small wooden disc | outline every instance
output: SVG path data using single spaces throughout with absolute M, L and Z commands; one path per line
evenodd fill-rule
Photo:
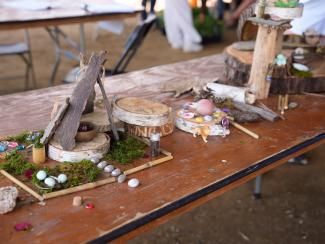
M 96 137 L 92 140 L 88 142 L 84 142 L 76 143 L 75 148 L 71 151 L 67 151 L 63 150 L 59 143 L 54 140 L 49 141 L 48 156 L 49 158 L 60 162 L 79 162 L 84 159 L 89 160 L 93 158 L 102 158 L 104 154 L 108 152 L 110 145 L 110 138 L 106 134 L 102 133 L 97 133 Z
M 169 112 L 169 107 L 161 103 L 151 101 L 146 99 L 134 97 L 129 97 L 125 98 L 122 98 L 115 101 L 113 113 L 118 119 L 132 125 L 149 126 L 160 126 L 165 124 L 168 122 Z

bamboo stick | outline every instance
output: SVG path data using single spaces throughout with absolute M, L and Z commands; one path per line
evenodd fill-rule
M 289 107 L 288 108 L 289 102 L 289 95 L 287 94 L 285 94 L 284 101 L 284 108 L 286 111 Z
M 113 177 L 111 177 L 106 179 L 94 182 L 93 182 L 78 186 L 62 190 L 49 193 L 47 193 L 43 195 L 44 199 L 48 199 L 56 197 L 73 193 L 81 191 L 86 190 L 92 189 L 103 185 L 115 182 L 117 180 Z
M 230 124 L 234 126 L 236 128 L 247 134 L 256 139 L 259 139 L 259 135 L 258 135 L 255 133 L 251 131 L 237 123 L 233 121 L 229 120 Z
M 127 170 L 124 173 L 127 175 L 129 175 L 140 171 L 157 165 L 170 160 L 173 159 L 173 156 L 169 155 L 165 156 L 167 157 L 162 158 L 152 161 L 146 163 L 137 167 Z
M 29 187 L 20 181 L 10 174 L 4 170 L 0 170 L 1 175 L 2 174 L 14 183 L 33 196 L 39 200 L 42 201 L 44 200 L 44 197 L 43 197 L 34 191 Z

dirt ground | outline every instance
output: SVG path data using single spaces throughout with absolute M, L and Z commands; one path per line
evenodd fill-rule
M 287 164 L 263 176 L 263 198 L 256 201 L 252 196 L 253 182 L 248 183 L 217 198 L 199 207 L 188 213 L 176 218 L 157 228 L 134 239 L 130 243 L 250 243 L 280 244 L 285 243 L 325 243 L 325 155 L 325 145 L 308 154 L 309 164 L 304 166 Z M 207 46 L 200 53 L 186 54 L 181 51 L 171 49 L 166 40 L 158 30 L 152 30 L 137 54 L 128 67 L 128 71 L 136 70 L 213 54 L 221 52 L 224 47 L 235 40 L 234 31 L 226 31 L 223 42 Z M 46 87 L 54 60 L 54 52 L 52 44 L 45 30 L 41 29 L 30 29 L 32 51 L 37 80 L 37 88 Z M 104 49 L 109 51 L 110 56 L 107 67 L 111 67 L 115 63 L 122 51 L 125 40 L 136 24 L 136 19 L 127 19 L 125 32 L 120 37 L 102 30 L 97 40 L 93 40 L 95 24 L 86 24 L 86 44 L 88 53 Z M 24 73 L 24 65 L 18 57 L 0 57 L 0 94 L 5 94 L 22 91 L 24 87 L 24 78 L 15 79 L 1 78 Z M 60 66 L 55 85 L 61 84 L 61 81 L 67 72 L 78 63 L 63 58 Z M 0 32 L 0 43 L 14 41 L 24 36 L 22 31 Z M 78 38 L 78 25 L 62 27 L 66 32 L 74 38 Z

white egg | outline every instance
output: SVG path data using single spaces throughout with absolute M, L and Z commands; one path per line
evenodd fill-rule
M 121 170 L 117 168 L 118 169 L 113 170 L 111 174 L 112 176 L 116 177 L 121 174 Z
M 46 178 L 44 182 L 48 187 L 53 188 L 55 185 L 55 180 L 53 178 L 49 177 L 47 178 Z
M 138 179 L 134 178 L 132 180 L 131 178 L 128 182 L 128 186 L 134 188 L 138 186 L 139 186 L 140 183 Z
M 63 174 L 61 174 L 57 177 L 57 181 L 60 183 L 65 183 L 67 180 L 67 175 Z
M 47 175 L 45 171 L 41 170 L 37 172 L 36 177 L 37 179 L 42 181 L 43 180 L 45 179 Z
M 97 164 L 99 161 L 99 159 L 97 158 L 91 158 L 90 161 L 95 164 Z
M 104 172 L 110 173 L 114 170 L 114 166 L 112 165 L 108 165 L 104 168 Z
M 107 162 L 105 161 L 101 161 L 101 162 L 97 164 L 97 167 L 101 169 L 105 169 L 104 168 L 107 164 Z

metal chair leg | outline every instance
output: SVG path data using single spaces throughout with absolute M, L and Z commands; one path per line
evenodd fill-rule
M 261 189 L 262 179 L 262 175 L 260 175 L 255 178 L 255 183 L 253 195 L 254 195 L 255 199 L 260 199 L 261 197 Z

